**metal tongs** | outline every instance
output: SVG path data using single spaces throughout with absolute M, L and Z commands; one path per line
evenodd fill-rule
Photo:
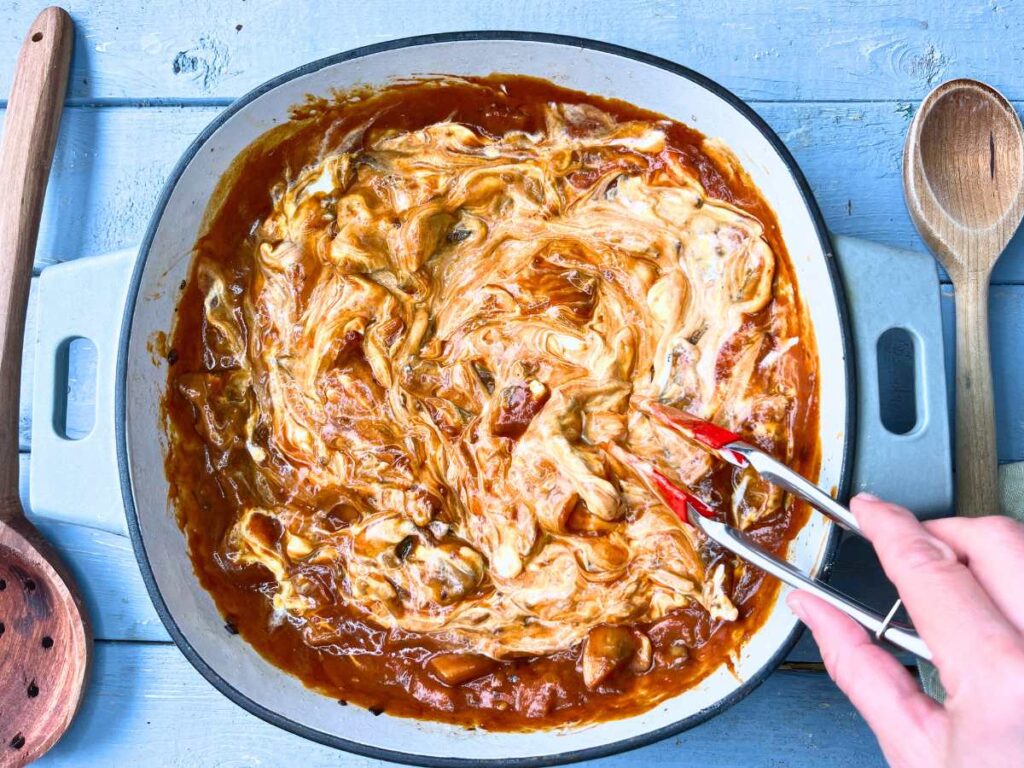
M 744 533 L 716 518 L 720 516 L 706 504 L 676 485 L 649 463 L 612 443 L 605 447 L 611 455 L 634 471 L 683 521 L 691 524 L 716 543 L 794 588 L 805 590 L 838 609 L 872 632 L 876 639 L 887 641 L 926 660 L 932 659 L 930 649 L 911 626 L 893 620 L 902 603 L 898 600 L 884 617 L 847 597 L 827 584 L 811 578 L 769 552 Z M 640 407 L 658 420 L 723 460 L 739 468 L 751 468 L 767 480 L 808 503 L 847 530 L 864 535 L 852 513 L 807 479 L 735 434 L 712 423 L 654 401 L 646 401 Z

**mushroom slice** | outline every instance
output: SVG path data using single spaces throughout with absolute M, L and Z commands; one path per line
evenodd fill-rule
M 637 642 L 637 648 L 629 664 L 630 671 L 638 675 L 646 674 L 651 668 L 653 664 L 653 647 L 650 639 L 644 633 L 637 631 L 633 634 Z
M 581 660 L 584 683 L 588 689 L 593 690 L 624 664 L 636 653 L 638 644 L 637 639 L 629 629 L 623 627 L 607 625 L 601 625 L 592 629 L 584 643 Z
M 461 653 L 443 653 L 433 656 L 427 663 L 428 670 L 447 686 L 458 686 L 488 674 L 494 670 L 497 665 L 497 661 L 481 655 Z

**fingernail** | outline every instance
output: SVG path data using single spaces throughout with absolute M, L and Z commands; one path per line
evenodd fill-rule
M 786 602 L 793 614 L 802 621 L 805 621 L 806 614 L 804 608 L 800 599 L 796 593 L 790 593 L 786 598 Z
M 871 493 L 866 491 L 863 491 L 857 494 L 856 498 L 867 501 L 874 502 L 880 501 L 880 499 Z

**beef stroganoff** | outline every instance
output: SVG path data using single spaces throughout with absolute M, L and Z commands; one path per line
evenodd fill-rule
M 172 496 L 198 575 L 230 623 L 267 658 L 329 695 L 389 713 L 509 730 L 633 715 L 692 685 L 728 659 L 765 617 L 776 587 L 679 520 L 609 458 L 601 446 L 614 441 L 654 463 L 771 549 L 782 552 L 806 513 L 751 472 L 721 465 L 649 418 L 637 405 L 647 398 L 670 403 L 727 426 L 813 478 L 818 466 L 816 348 L 774 216 L 727 147 L 658 115 L 526 78 L 496 76 L 474 80 L 443 78 L 311 102 L 240 156 L 212 199 L 179 306 L 166 399 Z

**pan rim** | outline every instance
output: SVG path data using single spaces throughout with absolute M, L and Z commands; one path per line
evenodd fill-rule
M 118 471 L 129 533 L 146 588 L 161 620 L 176 645 L 192 665 L 211 685 L 244 710 L 271 724 L 315 742 L 366 757 L 411 765 L 463 768 L 530 768 L 564 764 L 611 756 L 652 744 L 699 725 L 745 698 L 772 674 L 797 642 L 803 630 L 799 623 L 752 677 L 717 702 L 671 724 L 599 746 L 551 754 L 506 759 L 449 758 L 381 748 L 346 739 L 299 723 L 252 700 L 219 675 L 190 643 L 167 606 L 156 580 L 141 532 L 129 467 L 127 427 L 127 378 L 132 326 L 144 268 L 171 195 L 185 170 L 213 134 L 245 106 L 279 85 L 339 63 L 397 49 L 444 43 L 492 41 L 541 43 L 594 50 L 653 66 L 697 84 L 734 108 L 760 132 L 788 169 L 814 226 L 830 278 L 845 364 L 844 376 L 847 394 L 844 444 L 839 468 L 839 498 L 846 498 L 851 475 L 856 418 L 855 360 L 845 292 L 824 220 L 804 175 L 777 134 L 750 106 L 720 84 L 680 64 L 626 47 L 569 35 L 516 31 L 471 31 L 433 34 L 402 38 L 353 49 L 313 61 L 266 81 L 232 103 L 205 128 L 182 155 L 162 189 L 149 224 L 131 275 L 122 323 L 118 353 L 114 407 Z M 824 547 L 818 578 L 828 579 L 838 546 L 839 530 L 833 524 Z

